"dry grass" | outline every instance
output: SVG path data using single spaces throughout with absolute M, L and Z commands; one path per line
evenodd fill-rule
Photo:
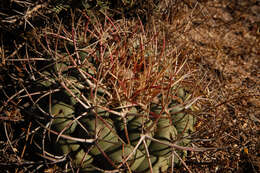
M 195 106 L 199 109 L 195 113 L 197 118 L 196 131 L 193 135 L 193 147 L 210 148 L 215 148 L 216 150 L 201 152 L 190 151 L 185 163 L 192 172 L 245 172 L 249 170 L 253 172 L 258 172 L 260 168 L 259 161 L 260 145 L 259 140 L 260 106 L 259 99 L 260 95 L 259 80 L 259 21 L 259 2 L 253 1 L 244 2 L 228 1 L 205 1 L 201 2 L 193 1 L 164 1 L 158 14 L 154 14 L 145 26 L 140 20 L 120 20 L 116 21 L 106 18 L 94 25 L 90 25 L 88 30 L 85 26 L 87 20 L 84 15 L 69 18 L 65 23 L 72 23 L 72 26 L 66 26 L 57 18 L 49 28 L 36 28 L 28 34 L 27 40 L 23 41 L 16 39 L 7 42 L 7 35 L 1 35 L 1 43 L 0 53 L 2 62 L 0 66 L 1 96 L 0 118 L 1 123 L 0 150 L 0 167 L 8 168 L 10 172 L 28 172 L 32 170 L 59 170 L 58 165 L 65 158 L 59 158 L 48 155 L 39 156 L 32 154 L 38 150 L 32 145 L 38 132 L 45 133 L 34 120 L 40 118 L 23 110 L 29 100 L 34 103 L 40 102 L 42 97 L 35 101 L 34 96 L 41 95 L 50 96 L 64 88 L 70 93 L 71 88 L 80 88 L 79 84 L 71 83 L 68 79 L 64 79 L 60 76 L 63 69 L 59 69 L 54 81 L 60 83 L 62 87 L 57 87 L 51 90 L 32 91 L 35 81 L 39 79 L 49 80 L 50 76 L 42 73 L 42 68 L 47 64 L 62 61 L 66 58 L 70 59 L 68 69 L 77 70 L 80 78 L 92 86 L 92 96 L 87 101 L 81 96 L 75 96 L 84 108 L 88 108 L 87 103 L 103 108 L 111 106 L 128 107 L 134 104 L 145 108 L 146 102 L 152 102 L 156 95 L 164 89 L 167 95 L 167 89 L 177 81 L 183 86 L 194 93 L 194 98 L 200 98 Z M 100 67 L 95 73 L 96 78 L 89 81 L 86 73 L 78 68 L 91 68 L 87 61 L 82 61 L 78 54 L 88 52 L 98 59 Z M 100 86 L 107 94 L 106 102 L 96 105 L 95 95 L 98 91 L 96 86 Z M 177 172 L 187 172 L 187 167 L 176 168 Z M 68 56 L 65 56 L 58 51 L 65 47 Z M 102 56 L 95 56 L 97 48 Z M 81 40 L 82 34 L 86 34 L 85 38 L 90 38 Z M 52 160 L 51 165 L 44 162 L 48 160 Z M 91 42 L 88 47 L 81 46 Z M 149 60 L 143 57 L 149 54 Z M 119 116 L 123 116 L 119 113 L 113 112 Z M 128 54 L 132 52 L 130 60 Z M 129 51 L 129 47 L 134 49 Z

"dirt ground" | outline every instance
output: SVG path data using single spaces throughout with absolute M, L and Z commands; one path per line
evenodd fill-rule
M 259 130 L 260 116 L 260 79 L 260 39 L 259 35 L 260 19 L 260 10 L 259 1 L 210 1 L 203 3 L 198 3 L 194 2 L 192 10 L 185 12 L 169 28 L 177 28 L 177 25 L 185 25 L 185 30 L 177 33 L 173 41 L 188 48 L 192 53 L 187 55 L 193 63 L 199 69 L 198 76 L 203 77 L 203 82 L 198 81 L 200 90 L 208 99 L 211 105 L 200 105 L 206 110 L 199 117 L 201 121 L 198 128 L 201 133 L 199 136 L 206 140 L 197 144 L 199 146 L 213 146 L 220 149 L 219 151 L 192 155 L 190 164 L 194 172 L 259 172 L 260 154 Z
M 256 0 L 202 0 L 200 1 L 192 0 L 177 1 L 171 1 L 172 5 L 166 11 L 162 11 L 160 16 L 165 21 L 161 23 L 161 28 L 168 31 L 169 36 L 167 42 L 177 47 L 183 57 L 188 58 L 187 62 L 191 69 L 195 69 L 194 74 L 196 93 L 204 98 L 197 103 L 200 110 L 197 115 L 198 120 L 193 145 L 199 147 L 205 147 L 214 148 L 216 149 L 200 153 L 194 152 L 190 152 L 186 162 L 189 168 L 193 172 L 251 172 L 256 173 L 260 171 L 260 69 L 260 1 Z M 0 162 L 10 163 L 19 160 L 11 154 L 11 148 L 1 147 L 0 158 Z M 2 56 L 14 53 L 11 46 L 6 46 L 6 37 L 2 35 L 0 54 Z M 0 78 L 1 83 L 0 90 L 5 85 L 9 85 L 3 74 L 8 71 L 5 66 L 1 63 Z M 0 121 L 10 123 L 10 121 L 5 121 L 6 113 L 0 111 Z M 187 168 L 181 167 L 176 170 L 178 172 L 187 172 Z M 6 139 L 1 135 L 0 145 L 5 143 Z M 14 124 L 20 119 L 10 120 Z M 9 164 L 0 164 L 0 168 Z M 1 104 L 7 100 L 1 100 Z M 16 68 L 15 72 L 20 71 Z

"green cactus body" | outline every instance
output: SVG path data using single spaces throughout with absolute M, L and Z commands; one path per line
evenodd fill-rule
M 178 132 L 179 133 L 181 134 L 182 133 L 191 131 L 192 133 L 194 130 L 195 118 L 191 114 L 180 113 L 172 115 L 172 119 L 173 123 L 176 128 Z
M 153 172 L 155 173 L 166 172 L 169 166 L 168 165 L 168 161 L 167 157 L 158 157 L 157 163 L 155 164 L 154 164 L 153 168 Z
M 118 142 L 118 137 L 115 135 L 116 131 L 112 132 L 113 130 L 113 121 L 112 121 L 109 119 L 103 119 L 103 121 L 102 121 L 94 116 L 89 115 L 81 119 L 80 122 L 83 124 L 87 131 L 85 131 L 81 128 L 78 132 L 78 134 L 81 134 L 81 137 L 89 138 L 94 137 L 97 135 L 98 137 L 97 143 L 96 143 L 99 147 L 101 149 L 104 151 L 113 146 Z M 101 154 L 101 153 L 97 146 L 95 146 L 91 149 L 90 154 L 95 155 Z
M 166 172 L 169 166 L 169 163 L 167 157 L 159 157 L 152 155 L 150 155 L 150 159 L 152 166 L 153 173 L 155 173 Z M 135 171 L 138 173 L 140 172 L 145 173 L 150 173 L 150 169 L 149 162 L 147 158 L 144 159 L 144 160 Z
M 154 103 L 152 103 L 150 107 L 151 111 L 156 114 L 159 115 L 162 113 L 162 106 Z
M 69 154 L 71 152 L 78 150 L 80 148 L 80 144 L 76 141 L 64 139 L 59 139 L 55 145 L 55 146 L 57 153 L 59 153 L 63 155 L 64 154 Z
M 170 142 L 175 139 L 177 135 L 177 131 L 176 129 L 164 115 L 158 122 L 156 131 L 154 137 L 155 138 L 161 141 L 166 142 Z M 149 147 L 149 151 L 152 152 L 150 153 L 156 156 L 166 156 L 170 154 L 172 149 L 172 148 L 164 144 L 162 144 L 158 142 L 152 141 Z
M 69 105 L 62 102 L 59 102 L 57 103 L 51 107 L 51 113 L 53 117 L 54 115 L 54 120 L 53 120 L 51 125 L 52 129 L 58 132 L 60 132 L 63 130 L 64 130 L 64 134 L 70 134 L 74 132 L 77 125 L 78 124 L 74 121 L 73 123 L 74 113 L 74 108 Z
M 129 114 L 137 114 L 138 113 L 138 109 L 135 107 L 131 107 L 128 111 Z M 127 117 L 128 121 L 128 122 L 134 119 L 135 118 L 137 117 L 135 116 L 129 116 Z
M 97 115 L 103 118 L 108 118 L 109 116 L 109 112 L 108 112 L 105 110 L 101 108 L 95 108 L 94 112 L 93 110 L 92 112 L 95 117 Z M 112 124 L 112 121 L 111 122 Z
M 132 145 L 134 146 L 138 143 L 140 139 L 140 135 L 145 132 L 146 132 L 147 128 L 151 126 L 152 125 L 152 121 L 150 119 L 143 117 L 136 117 L 128 123 L 128 135 Z M 144 151 L 144 144 L 141 144 L 138 149 L 141 149 L 139 150 Z M 150 129 L 150 131 L 148 133 L 149 136 L 153 136 L 153 129 Z M 148 147 L 149 146 L 151 142 L 149 139 L 146 143 Z
M 72 156 L 74 165 L 81 168 L 80 172 L 95 172 L 95 169 L 92 165 L 96 166 L 97 162 L 104 163 L 98 166 L 102 169 L 109 169 L 113 166 L 107 161 L 104 152 L 114 164 L 115 166 L 119 166 L 133 151 L 140 139 L 141 134 L 146 134 L 162 142 L 171 144 L 175 140 L 177 145 L 186 146 L 190 144 L 190 139 L 186 138 L 194 129 L 195 118 L 191 114 L 187 114 L 183 112 L 184 107 L 176 102 L 172 101 L 170 111 L 170 117 L 162 111 L 162 105 L 152 103 L 150 110 L 161 117 L 154 128 L 147 130 L 153 124 L 153 120 L 149 117 L 141 116 L 133 116 L 138 113 L 137 107 L 131 107 L 128 111 L 129 115 L 126 120 L 127 131 L 130 142 L 130 144 L 122 144 L 119 140 L 120 134 L 125 134 L 124 123 L 121 117 L 117 116 L 112 116 L 112 114 L 101 108 L 97 107 L 89 112 L 87 115 L 78 120 L 84 126 L 85 130 L 75 122 L 72 122 L 73 118 L 74 110 L 73 106 L 68 105 L 62 102 L 57 103 L 51 107 L 51 113 L 54 117 L 51 128 L 58 132 L 64 131 L 65 134 L 76 134 L 78 137 L 87 139 L 97 137 L 95 144 L 86 144 L 89 154 L 84 151 L 80 144 L 74 141 L 61 138 L 57 141 L 56 146 L 57 152 L 61 154 L 69 154 Z M 171 160 L 172 148 L 170 146 L 151 140 L 146 140 L 146 142 L 150 155 L 153 173 L 166 172 L 171 164 Z M 127 163 L 130 167 L 131 171 L 149 173 L 150 169 L 148 160 L 146 157 L 144 144 L 142 142 L 138 148 L 129 159 Z M 177 96 L 183 100 L 188 96 L 182 88 L 177 91 Z M 97 96 L 98 102 L 106 103 L 103 92 L 98 92 Z M 176 151 L 181 158 L 186 159 L 187 151 Z M 77 96 L 80 94 L 80 90 L 74 90 L 70 90 Z M 174 162 L 177 164 L 181 163 L 178 158 L 174 156 Z M 76 105 L 77 99 L 72 100 L 72 105 Z M 115 127 L 116 123 L 120 128 Z M 75 77 L 73 80 L 77 80 Z
M 111 118 L 114 122 L 114 123 L 116 126 L 117 130 L 121 132 L 124 131 L 125 127 L 125 126 L 124 122 L 125 123 L 123 118 L 117 115 L 111 114 Z M 125 117 L 126 123 L 127 124 L 135 118 L 135 116 L 130 114 L 136 114 L 138 113 L 138 111 L 136 107 L 131 107 L 128 111 L 129 116 Z M 127 103 L 125 102 L 123 102 L 122 105 L 127 105 Z M 118 109 L 115 110 L 118 111 Z
M 78 151 L 74 156 L 73 162 L 76 167 L 80 167 L 85 168 L 91 164 L 93 160 L 93 157 L 85 152 L 82 148 L 81 150 Z
M 54 67 L 54 70 L 59 73 L 60 71 L 62 73 L 63 72 L 67 70 L 68 70 L 68 65 L 64 62 L 57 62 Z
M 53 79 L 50 73 L 51 72 L 45 71 L 43 71 L 42 74 L 44 76 L 49 79 L 45 79 L 45 78 L 40 81 L 39 80 L 39 84 L 43 85 L 45 87 L 50 87 L 54 82 L 55 84 L 55 79 Z
M 120 145 L 116 145 L 109 149 L 108 153 L 107 151 L 109 158 L 115 163 L 113 164 L 118 165 L 121 163 L 134 151 L 134 147 L 133 146 L 128 144 L 124 145 L 118 144 Z M 136 170 L 143 161 L 145 158 L 145 154 L 138 149 L 137 149 L 135 153 L 132 154 L 132 155 L 127 162 L 132 170 Z
M 170 109 L 170 114 L 172 115 L 176 113 L 178 113 L 184 110 L 184 106 L 183 106 L 179 104 L 174 103 L 174 104 L 169 105 L 171 106 Z
M 185 161 L 185 159 L 187 155 L 187 151 L 185 150 L 175 150 L 177 155 L 183 160 Z M 181 163 L 180 159 L 174 154 L 174 164 L 176 165 L 180 165 Z M 168 164 L 169 166 L 172 165 L 172 161 L 173 157 L 171 155 L 168 159 Z M 181 143 L 178 143 L 178 145 L 183 146 Z
M 150 172 L 149 162 L 148 158 L 145 158 L 143 161 L 135 171 L 138 172 L 148 172 L 146 173 Z M 158 157 L 154 156 L 155 155 L 150 155 L 150 160 L 153 167 L 158 161 Z
M 77 103 L 77 99 L 75 98 L 76 96 L 78 98 L 80 98 L 80 94 L 81 94 L 79 90 L 77 89 L 73 89 L 75 88 L 69 90 L 75 95 L 73 96 L 75 96 L 74 98 L 68 91 L 65 91 L 65 95 L 66 93 L 69 97 L 70 95 L 70 101 L 71 105 L 75 105 Z

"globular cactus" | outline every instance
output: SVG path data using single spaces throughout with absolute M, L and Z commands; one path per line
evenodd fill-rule
M 134 172 L 150 172 L 151 168 L 156 173 L 161 171 L 165 171 L 172 166 L 171 159 L 174 154 L 179 153 L 180 158 L 184 158 L 188 154 L 184 151 L 177 150 L 172 145 L 188 146 L 191 141 L 188 137 L 194 130 L 195 118 L 191 112 L 191 108 L 186 106 L 191 96 L 187 90 L 180 84 L 173 85 L 168 79 L 173 75 L 174 71 L 168 67 L 173 67 L 173 61 L 170 56 L 162 62 L 158 54 L 149 49 L 144 51 L 140 42 L 143 38 L 134 40 L 135 45 L 128 45 L 131 41 L 123 43 L 131 47 L 126 50 L 123 46 L 119 46 L 113 49 L 111 42 L 115 36 L 107 32 L 108 37 L 100 39 L 98 35 L 102 32 L 93 33 L 89 33 L 89 38 L 79 38 L 73 42 L 65 43 L 71 47 L 80 45 L 83 47 L 77 49 L 73 48 L 64 53 L 47 69 L 41 72 L 44 80 L 39 80 L 38 84 L 47 88 L 54 88 L 58 86 L 60 96 L 69 97 L 69 101 L 65 102 L 62 97 L 57 97 L 54 92 L 52 98 L 51 107 L 45 112 L 49 111 L 52 118 L 50 125 L 50 129 L 56 133 L 52 139 L 55 144 L 57 154 L 67 155 L 71 159 L 72 167 L 79 168 L 83 172 L 87 172 L 111 170 L 126 170 Z M 90 49 L 88 45 L 92 45 L 96 42 L 100 43 L 99 48 L 95 47 Z M 83 49 L 89 49 L 95 53 L 84 52 Z M 174 162 L 177 164 L 181 163 L 176 156 Z M 86 142 L 82 139 L 93 139 L 93 142 Z M 114 27 L 111 23 L 108 30 Z M 131 58 L 120 58 L 127 55 Z M 85 43 L 81 40 L 89 40 Z M 111 46 L 111 50 L 105 49 Z M 119 45 L 124 44 L 119 41 Z M 65 139 L 63 135 L 68 135 Z M 93 29 L 98 26 L 92 26 Z M 118 31 L 119 36 L 123 38 Z M 166 66 L 162 63 L 168 63 Z
M 63 154 L 71 154 L 75 167 L 80 166 L 84 172 L 90 172 L 94 169 L 91 165 L 99 166 L 103 170 L 114 168 L 115 169 L 122 164 L 121 166 L 136 172 L 150 172 L 150 167 L 148 159 L 146 155 L 145 147 L 143 143 L 139 144 L 139 147 L 135 148 L 141 138 L 141 134 L 145 134 L 159 141 L 146 140 L 146 146 L 149 152 L 153 172 L 166 171 L 171 165 L 170 159 L 174 148 L 164 143 L 170 144 L 176 142 L 182 146 L 186 146 L 190 143 L 190 139 L 185 139 L 194 129 L 195 118 L 190 114 L 183 112 L 175 111 L 170 115 L 164 112 L 161 106 L 152 104 L 153 109 L 159 117 L 158 122 L 154 117 L 144 116 L 133 116 L 128 120 L 126 122 L 127 134 L 125 134 L 123 122 L 121 121 L 121 129 L 116 129 L 115 124 L 120 122 L 117 118 L 113 118 L 114 115 L 102 109 L 90 110 L 87 115 L 81 117 L 78 121 L 82 126 L 79 125 L 75 120 L 73 121 L 74 108 L 64 103 L 58 102 L 51 109 L 55 118 L 52 123 L 52 129 L 58 132 L 62 132 L 66 134 L 88 139 L 91 138 L 96 138 L 95 143 L 84 145 L 80 144 L 76 141 L 61 138 L 57 141 L 56 150 Z M 133 113 L 143 113 L 139 108 L 132 108 L 130 112 Z M 186 157 L 186 151 L 179 152 L 181 157 Z M 179 163 L 179 160 L 175 158 L 174 163 Z M 184 138 L 179 141 L 177 140 L 180 136 Z M 130 141 L 130 144 L 127 144 L 127 137 Z M 128 168 L 123 165 L 127 164 Z M 128 158 L 131 154 L 132 156 Z

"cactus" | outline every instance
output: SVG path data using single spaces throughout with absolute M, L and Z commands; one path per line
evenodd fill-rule
M 81 46 L 76 50 L 72 49 L 62 53 L 49 68 L 40 73 L 45 77 L 37 83 L 47 88 L 58 88 L 63 95 L 70 98 L 70 103 L 64 103 L 60 97 L 52 96 L 52 105 L 49 110 L 52 118 L 50 127 L 52 131 L 69 136 L 71 138 L 56 137 L 51 139 L 55 141 L 56 154 L 69 155 L 72 162 L 72 167 L 79 168 L 84 172 L 116 169 L 121 170 L 130 170 L 134 172 L 147 172 L 151 169 L 155 172 L 165 171 L 172 166 L 170 161 L 175 149 L 171 144 L 175 144 L 187 147 L 191 141 L 188 137 L 194 130 L 194 125 L 196 120 L 185 105 L 191 96 L 181 84 L 172 85 L 169 79 L 173 72 L 171 68 L 175 63 L 170 57 L 165 57 L 163 64 L 157 54 L 150 49 L 152 45 L 146 45 L 147 50 L 138 51 L 144 47 L 138 38 L 133 41 L 119 41 L 118 45 L 125 44 L 130 47 L 126 50 L 123 45 L 113 48 L 112 42 L 115 34 L 123 40 L 125 33 L 107 33 L 107 37 L 101 35 L 97 27 L 106 27 L 97 25 L 96 20 L 93 24 L 90 38 L 77 38 L 73 43 L 67 40 L 64 45 Z M 176 151 L 183 158 L 187 155 L 186 151 Z M 82 49 L 91 49 L 95 53 L 85 53 Z M 76 139 L 94 139 L 92 143 Z M 106 28 L 99 28 L 103 30 L 114 28 L 113 23 Z M 128 54 L 130 58 L 120 59 L 124 54 Z M 99 49 L 95 46 L 91 47 L 95 41 L 99 44 Z M 174 163 L 179 164 L 179 159 L 175 157 Z M 141 34 L 140 38 L 147 39 Z M 134 41 L 136 45 L 131 45 Z M 83 35 L 79 33 L 78 37 Z M 131 1 L 123 1 L 128 3 Z M 110 47 L 110 50 L 105 47 Z
M 173 108 L 169 116 L 163 111 L 161 106 L 151 103 L 151 110 L 161 116 L 154 126 L 155 119 L 148 116 L 131 116 L 131 118 L 127 120 L 127 137 L 124 133 L 124 127 L 122 119 L 115 118 L 116 115 L 100 108 L 98 109 L 89 111 L 87 115 L 78 120 L 84 127 L 80 126 L 75 119 L 73 122 L 73 115 L 75 112 L 73 106 L 60 102 L 59 102 L 52 106 L 51 113 L 55 118 L 52 123 L 52 129 L 58 132 L 64 131 L 63 133 L 87 139 L 96 137 L 97 141 L 95 143 L 86 145 L 89 150 L 89 153 L 84 151 L 81 144 L 72 140 L 63 139 L 59 139 L 56 145 L 56 149 L 58 153 L 65 154 L 71 153 L 75 167 L 79 166 L 86 172 L 91 172 L 95 168 L 88 168 L 91 164 L 95 162 L 95 158 L 98 158 L 98 161 L 102 162 L 104 166 L 99 169 L 109 169 L 112 167 L 117 168 L 130 154 L 134 155 L 126 162 L 132 171 L 141 172 L 148 172 L 150 171 L 148 159 L 146 157 L 144 144 L 142 142 L 137 149 L 134 149 L 141 137 L 141 134 L 147 133 L 146 134 L 162 142 L 172 143 L 178 139 L 178 134 L 185 138 L 178 142 L 179 145 L 185 146 L 190 143 L 190 139 L 185 139 L 194 129 L 195 118 L 191 115 L 181 111 L 185 108 L 175 103 L 171 104 Z M 152 166 L 153 172 L 158 172 L 162 170 L 166 171 L 171 166 L 169 161 L 173 148 L 157 141 L 146 140 L 147 148 L 150 154 L 150 158 Z M 138 107 L 133 107 L 127 110 L 131 113 L 145 113 Z M 177 96 L 184 100 L 186 92 L 182 88 L 178 90 Z M 115 127 L 116 123 L 121 123 L 119 131 Z M 127 138 L 130 140 L 130 144 L 123 144 L 128 140 L 121 140 Z M 188 154 L 184 150 L 181 155 L 184 157 Z M 112 161 L 112 165 L 108 162 L 106 157 L 107 157 Z M 179 159 L 175 159 L 174 163 L 179 163 Z M 104 99 L 102 95 L 98 96 Z M 105 152 L 107 156 L 103 156 Z M 170 102 L 175 102 L 174 100 Z

